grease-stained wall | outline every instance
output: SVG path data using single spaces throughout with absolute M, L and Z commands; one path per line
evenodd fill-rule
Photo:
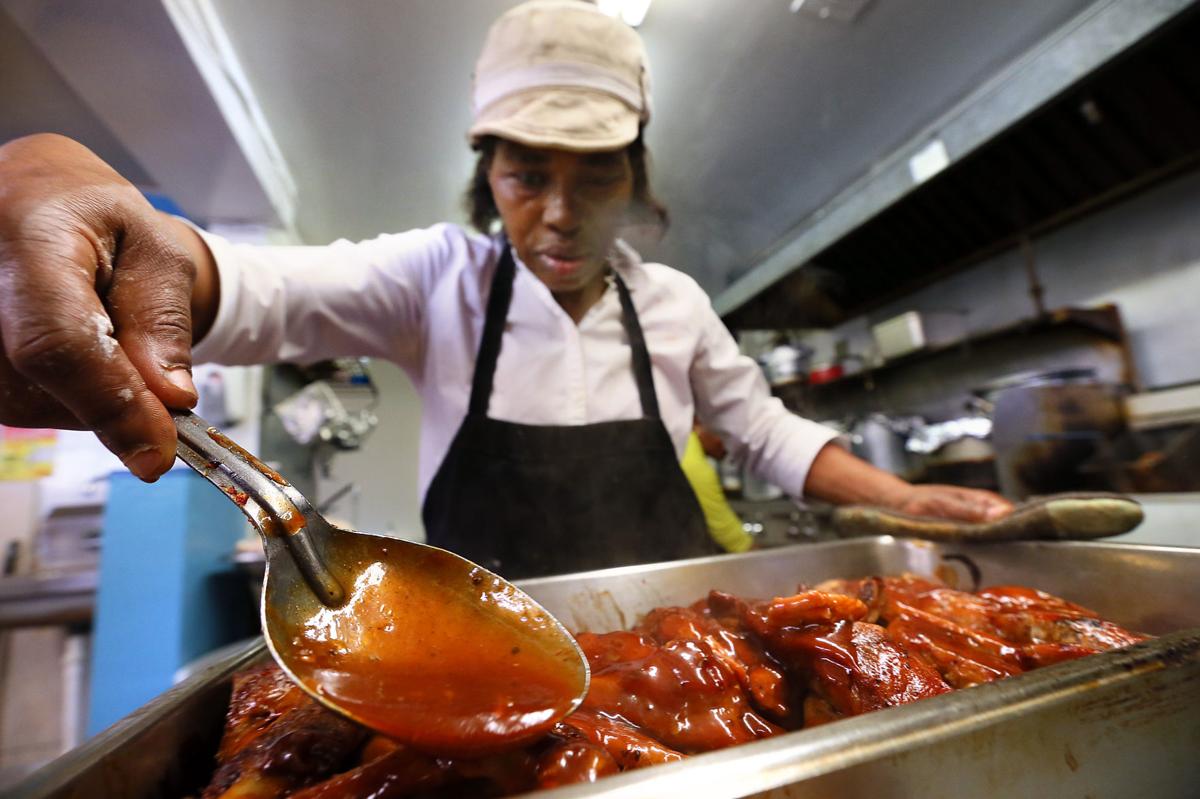
M 1045 303 L 1048 308 L 1116 303 L 1120 308 L 1143 387 L 1150 389 L 1200 381 L 1200 173 L 1193 173 L 1171 181 L 1044 236 L 1033 243 L 1037 273 L 1045 289 Z M 973 332 L 987 331 L 1034 315 L 1022 252 L 1012 250 L 840 326 L 836 333 L 849 341 L 854 352 L 870 347 L 870 325 L 910 310 L 925 311 L 966 310 L 968 328 Z

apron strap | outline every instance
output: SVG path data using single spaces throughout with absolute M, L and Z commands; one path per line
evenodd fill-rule
M 487 416 L 495 369 L 500 351 L 504 329 L 511 301 L 515 270 L 515 264 L 510 245 L 506 242 L 493 278 L 486 310 L 485 323 L 474 371 L 469 407 L 469 415 Z M 658 419 L 660 414 L 651 368 L 651 362 L 637 314 L 624 281 L 614 270 L 613 275 L 622 311 L 622 322 L 631 346 L 633 371 L 644 417 Z
M 511 299 L 515 270 L 515 265 L 510 244 L 505 242 L 497 268 L 492 280 L 486 312 L 484 328 L 475 366 L 469 408 L 469 415 L 486 416 L 493 386 L 493 379 Z
M 660 414 L 655 387 L 653 381 L 650 358 L 638 316 L 625 283 L 618 273 L 614 270 L 612 271 L 622 310 L 622 322 L 631 346 L 633 370 L 638 390 L 644 417 L 658 419 Z

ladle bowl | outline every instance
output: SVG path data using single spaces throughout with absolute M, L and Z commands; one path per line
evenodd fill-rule
M 330 524 L 288 481 L 193 413 L 175 412 L 179 456 L 238 505 L 262 537 L 266 560 L 261 609 L 262 628 L 273 658 L 296 683 L 323 705 L 403 743 L 434 753 L 465 754 L 493 751 L 533 739 L 578 707 L 587 692 L 589 673 L 586 660 L 571 634 L 536 602 L 501 577 L 449 551 L 411 541 L 340 529 Z

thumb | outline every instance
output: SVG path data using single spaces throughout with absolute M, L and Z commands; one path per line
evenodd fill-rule
M 989 503 L 986 512 L 986 521 L 995 521 L 1005 517 L 1012 513 L 1014 509 L 1012 503 L 1000 496 L 993 496 L 988 498 Z
M 105 301 L 118 343 L 151 391 L 169 408 L 191 408 L 197 402 L 197 393 L 191 377 L 192 357 L 191 297 L 196 268 L 185 250 L 167 236 L 143 213 L 137 215 L 126 229 L 116 256 Z

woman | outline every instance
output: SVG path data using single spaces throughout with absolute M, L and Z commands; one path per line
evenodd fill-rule
M 308 360 L 351 354 L 390 358 L 407 370 L 422 396 L 421 481 L 427 538 L 514 577 L 690 556 L 709 552 L 703 518 L 677 463 L 695 415 L 755 470 L 792 494 L 977 520 L 1007 513 L 1007 502 L 987 492 L 907 484 L 829 445 L 833 432 L 786 412 L 726 331 L 701 289 L 683 273 L 642 260 L 617 237 L 622 227 L 654 211 L 641 135 L 650 113 L 643 48 L 635 32 L 579 0 L 532 0 L 503 15 L 491 29 L 476 68 L 471 142 L 480 155 L 470 194 L 472 222 L 484 229 L 499 221 L 502 233 L 487 236 L 449 225 L 327 247 L 257 248 L 236 246 L 151 211 L 128 183 L 79 145 L 54 136 L 17 140 L 0 150 L 0 321 L 5 357 L 0 363 L 0 423 L 90 427 L 138 476 L 154 480 L 174 459 L 173 433 L 166 407 L 187 407 L 196 401 L 188 370 L 194 358 L 232 363 Z

